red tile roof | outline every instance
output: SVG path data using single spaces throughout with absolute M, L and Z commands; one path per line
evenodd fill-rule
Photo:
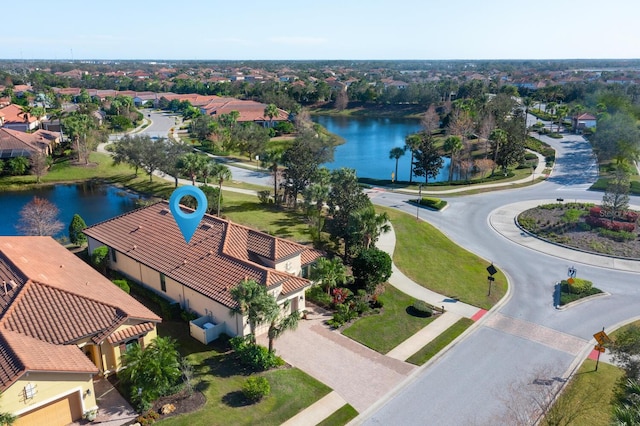
M 0 392 L 8 387 L 25 371 L 84 371 L 95 373 L 97 369 L 75 344 L 85 339 L 90 339 L 95 343 L 99 343 L 128 321 L 153 323 L 161 321 L 159 317 L 128 295 L 50 237 L 0 237 Z
M 30 123 L 34 122 L 38 119 L 31 114 L 27 114 L 26 119 L 23 114 L 23 110 L 20 106 L 15 104 L 12 104 L 0 109 L 0 112 L 4 115 L 5 119 L 5 123 Z
M 259 102 L 245 100 L 241 100 L 233 98 L 217 98 L 202 107 L 208 115 L 215 115 L 228 114 L 232 111 L 239 111 L 238 122 L 257 121 L 268 121 L 271 119 L 265 116 L 264 112 L 267 105 Z M 284 110 L 278 108 L 278 115 L 273 118 L 276 121 L 281 121 L 288 120 L 289 114 Z
M 261 258 L 274 263 L 282 262 L 300 253 L 309 262 L 318 257 L 320 252 L 305 253 L 311 250 L 303 245 L 272 236 L 210 215 L 205 215 L 188 245 L 185 241 L 169 210 L 168 202 L 163 201 L 92 226 L 84 230 L 86 235 L 116 250 L 182 284 L 228 307 L 233 307 L 235 303 L 228 290 L 245 279 L 253 279 L 268 286 L 283 284 L 282 293 L 286 295 L 309 285 L 309 281 L 265 266 Z

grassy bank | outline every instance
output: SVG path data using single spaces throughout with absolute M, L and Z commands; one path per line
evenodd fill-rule
M 496 274 L 490 295 L 488 295 L 487 270 L 488 262 L 465 250 L 451 241 L 443 234 L 428 223 L 416 220 L 413 216 L 390 208 L 376 207 L 377 211 L 388 213 L 396 234 L 396 246 L 393 259 L 396 265 L 410 278 L 422 286 L 451 298 L 488 310 L 505 295 L 507 290 L 507 279 L 501 271 Z

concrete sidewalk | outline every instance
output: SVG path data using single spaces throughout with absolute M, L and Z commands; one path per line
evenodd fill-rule
M 282 426 L 304 426 L 316 424 L 318 419 L 325 419 L 342 407 L 347 403 L 339 394 L 333 391 L 306 409 L 282 424 Z
M 434 321 L 387 353 L 386 356 L 404 361 L 406 360 L 445 331 L 462 317 L 456 313 L 450 312 L 445 312 L 437 317 Z

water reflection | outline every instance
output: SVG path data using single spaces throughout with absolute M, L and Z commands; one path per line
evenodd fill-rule
M 326 128 L 330 132 L 343 138 L 346 142 L 336 148 L 334 162 L 325 165 L 330 169 L 347 167 L 355 169 L 359 177 L 366 177 L 378 179 L 391 179 L 391 174 L 395 169 L 395 159 L 389 159 L 389 151 L 395 147 L 404 147 L 406 136 L 420 130 L 420 120 L 388 118 L 355 117 L 335 116 L 314 116 L 313 120 Z M 398 160 L 398 175 L 395 180 L 405 181 L 409 180 L 411 156 L 408 151 Z M 447 180 L 449 159 L 445 158 L 444 166 L 437 178 L 428 180 L 431 182 Z M 413 181 L 424 181 L 424 178 L 414 178 Z
M 0 193 L 0 205 L 2 209 L 2 219 L 0 223 L 0 235 L 22 235 L 15 225 L 19 222 L 19 214 L 24 205 L 31 201 L 35 196 L 46 199 L 54 204 L 60 211 L 58 218 L 65 227 L 57 237 L 68 236 L 68 227 L 74 214 L 79 214 L 89 226 L 135 209 L 138 205 L 139 200 L 144 198 L 137 194 L 111 185 L 107 185 L 94 182 L 84 182 L 75 184 L 61 184 L 42 187 L 26 191 L 16 191 Z

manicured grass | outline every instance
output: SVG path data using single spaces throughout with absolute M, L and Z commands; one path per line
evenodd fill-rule
M 412 305 L 414 299 L 389 285 L 385 285 L 386 291 L 378 297 L 384 304 L 381 314 L 362 317 L 354 322 L 351 326 L 344 330 L 343 334 L 378 352 L 385 354 L 434 320 L 434 317 L 423 318 L 410 315 L 406 309 Z
M 233 221 L 265 232 L 276 236 L 293 240 L 304 244 L 312 241 L 303 215 L 289 210 L 279 209 L 271 204 L 267 205 L 259 203 L 257 196 L 231 192 L 223 190 L 223 200 L 222 204 L 221 215 Z
M 492 295 L 488 296 L 487 270 L 488 262 L 465 250 L 448 239 L 442 233 L 426 222 L 416 220 L 414 216 L 388 208 L 376 207 L 377 211 L 386 212 L 389 216 L 396 234 L 396 245 L 393 259 L 398 268 L 420 285 L 451 298 L 488 310 L 505 295 L 507 290 L 507 279 L 500 270 L 496 275 L 491 290 Z
M 215 342 L 205 346 L 190 337 L 186 323 L 178 322 L 164 322 L 158 326 L 160 336 L 169 335 L 178 340 L 182 352 L 194 366 L 194 376 L 195 388 L 205 394 L 206 400 L 205 406 L 198 411 L 166 419 L 158 424 L 167 425 L 207 426 L 212 425 L 279 425 L 317 401 L 330 392 L 329 388 L 296 368 L 283 368 L 260 373 L 253 373 L 266 377 L 270 384 L 271 394 L 257 403 L 246 405 L 240 392 L 244 381 L 251 373 L 242 369 L 223 344 Z
M 565 416 L 565 422 L 557 423 L 543 420 L 541 424 L 548 426 L 552 424 L 566 424 L 592 426 L 611 425 L 611 415 L 613 408 L 612 400 L 618 384 L 618 380 L 623 377 L 623 370 L 612 365 L 600 362 L 597 371 L 595 371 L 595 360 L 586 359 L 565 390 L 556 402 L 551 410 L 558 412 L 558 417 Z M 569 416 L 576 416 L 567 422 Z
M 405 361 L 417 365 L 422 365 L 428 361 L 440 351 L 453 341 L 469 327 L 473 324 L 473 320 L 466 318 L 462 318 L 409 358 Z
M 317 426 L 340 426 L 345 425 L 359 414 L 350 404 L 346 404 L 331 415 L 324 420 L 320 422 Z

